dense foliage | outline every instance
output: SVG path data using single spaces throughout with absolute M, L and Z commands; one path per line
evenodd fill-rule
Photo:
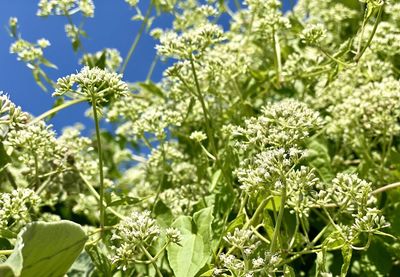
M 38 14 L 45 17 L 66 16 L 65 30 L 74 50 L 82 54 L 81 69 L 54 82 L 46 73 L 46 67 L 56 67 L 44 57 L 50 42 L 45 38 L 32 43 L 23 39 L 16 18 L 10 18 L 9 31 L 15 41 L 9 50 L 30 68 L 38 85 L 54 92 L 55 108 L 36 118 L 18 108 L 5 93 L 0 96 L 0 256 L 5 262 L 0 267 L 0 276 L 182 276 L 400 276 L 400 182 L 400 0 L 299 0 L 292 10 L 283 15 L 279 0 L 212 1 L 180 0 L 150 0 L 146 13 L 140 10 L 135 0 L 126 0 L 142 26 L 126 58 L 122 59 L 117 49 L 105 49 L 96 53 L 85 53 L 82 46 L 86 33 L 76 19 L 95 16 L 93 0 L 40 0 Z M 142 33 L 149 31 L 158 42 L 157 55 L 145 81 L 131 84 L 122 76 Z M 87 115 L 93 119 L 94 137 L 82 137 L 80 125 L 68 127 L 58 136 L 46 122 L 59 111 L 81 102 L 89 104 Z M 152 72 L 157 63 L 164 60 L 174 61 L 157 84 L 151 81 Z M 171 29 L 151 28 L 154 17 L 173 14 L 174 20 Z M 221 17 L 229 17 L 230 24 L 226 30 L 218 24 Z M 112 129 L 100 129 L 104 120 L 112 123 Z

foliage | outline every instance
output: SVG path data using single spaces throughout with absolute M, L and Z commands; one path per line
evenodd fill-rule
M 37 117 L 23 111 L 4 94 L 0 95 L 0 248 L 2 276 L 60 276 L 67 272 L 67 276 L 343 276 L 399 276 L 400 260 L 400 201 L 400 62 L 400 2 L 380 0 L 299 0 L 292 10 L 284 14 L 279 0 L 212 1 L 180 0 L 150 0 L 147 11 L 142 12 L 136 0 L 127 0 L 141 26 L 126 57 L 122 59 L 117 49 L 109 49 L 87 54 L 83 47 L 85 32 L 74 20 L 95 15 L 93 0 L 40 0 L 37 15 L 47 17 L 56 15 L 66 17 L 65 30 L 74 50 L 80 54 L 81 70 L 53 82 L 41 66 L 56 67 L 45 58 L 44 48 L 51 47 L 49 41 L 41 39 L 34 43 L 22 39 L 16 17 L 9 20 L 9 32 L 14 41 L 9 50 L 31 69 L 38 85 L 44 89 L 51 89 L 56 100 L 54 108 Z M 158 41 L 157 54 L 144 82 L 128 83 L 122 75 L 142 35 L 147 32 Z M 93 118 L 95 131 L 92 137 L 83 137 L 81 125 L 68 127 L 58 136 L 45 121 L 61 110 L 85 101 L 90 106 L 87 115 Z M 151 81 L 152 73 L 159 60 L 172 62 L 158 83 Z M 169 13 L 174 19 L 170 29 L 151 28 L 154 20 Z M 100 129 L 103 119 L 114 124 L 112 128 Z M 220 26 L 221 18 L 229 17 L 229 26 Z M 46 259 L 46 265 L 41 266 L 40 259 Z

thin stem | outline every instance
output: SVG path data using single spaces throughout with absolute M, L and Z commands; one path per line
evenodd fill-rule
M 264 209 L 271 198 L 272 197 L 267 197 L 269 198 L 264 199 L 257 208 L 251 219 L 244 225 L 243 229 L 247 229 L 249 226 L 253 225 L 253 224 L 258 217 L 264 210 Z
M 156 54 L 153 60 L 148 73 L 146 77 L 146 81 L 150 81 L 156 65 L 159 59 L 159 56 L 157 55 Z
M 79 175 L 83 182 L 87 187 L 92 194 L 96 199 L 98 201 L 100 201 L 100 196 L 95 189 L 88 181 L 83 175 L 80 171 L 77 170 Z M 106 207 L 107 211 L 108 210 L 116 216 L 121 219 L 125 219 L 125 216 L 121 214 L 112 208 L 110 207 Z
M 349 66 L 350 65 L 340 60 L 329 53 L 324 49 L 322 47 L 318 47 L 319 50 L 326 56 L 333 61 L 341 65 L 345 66 Z
M 104 230 L 104 225 L 105 215 L 103 199 L 104 199 L 104 183 L 103 164 L 102 151 L 101 140 L 99 122 L 97 111 L 97 107 L 96 102 L 97 100 L 94 94 L 92 94 L 92 105 L 95 124 L 96 134 L 98 153 L 99 164 L 98 162 L 99 169 L 100 185 L 99 197 L 100 219 L 100 226 L 101 230 Z
M 279 38 L 276 31 L 274 29 L 273 31 L 273 35 L 274 53 L 275 65 L 276 75 L 276 79 L 278 87 L 280 87 L 281 81 L 282 64 L 281 57 L 281 50 L 279 42 Z
M 153 266 L 156 271 L 157 275 L 160 277 L 162 277 L 163 276 L 160 270 L 157 265 L 156 260 L 154 258 L 147 250 L 143 245 L 140 245 L 141 250 L 142 250 Z
M 37 117 L 36 117 L 31 121 L 28 123 L 31 125 L 35 124 L 49 116 L 54 114 L 64 109 L 79 103 L 85 102 L 89 99 L 85 98 L 81 98 L 73 100 L 67 102 L 63 104 L 53 108 Z
M 299 217 L 296 213 L 296 223 L 294 232 L 292 237 L 289 243 L 289 247 L 287 248 L 291 249 L 293 247 L 297 234 L 297 233 L 299 229 L 300 221 L 299 222 Z
M 35 180 L 36 184 L 35 185 L 35 189 L 39 187 L 40 185 L 39 172 L 38 159 L 36 153 L 34 153 L 34 157 L 35 173 Z
M 270 248 L 270 252 L 274 254 L 275 250 L 282 222 L 284 213 L 284 208 L 286 200 L 286 182 L 283 182 L 283 184 L 281 200 L 278 216 L 278 218 L 275 226 L 273 238 L 271 242 Z
M 194 78 L 197 92 L 197 96 L 199 100 L 202 107 L 204 119 L 205 119 L 205 125 L 208 137 L 213 154 L 213 156 L 217 159 L 218 159 L 217 155 L 217 151 L 214 139 L 214 135 L 211 127 L 211 123 L 209 118 L 208 115 L 209 115 L 208 110 L 205 104 L 204 98 L 201 92 L 200 86 L 197 75 L 194 63 L 193 56 L 191 56 L 190 59 L 191 68 L 193 73 Z
M 396 182 L 396 183 L 389 184 L 375 190 L 370 193 L 373 195 L 375 195 L 391 189 L 400 187 L 400 182 Z
M 143 33 L 146 28 L 148 22 L 153 6 L 153 1 L 152 2 L 151 0 L 148 8 L 146 12 L 144 20 L 143 20 L 138 32 L 136 35 L 134 40 L 130 48 L 122 66 L 120 72 L 120 74 L 124 74 L 125 71 L 128 63 L 137 46 L 140 39 Z
M 377 17 L 373 27 L 373 29 L 366 44 L 358 54 L 358 55 L 355 56 L 354 61 L 357 62 L 360 60 L 364 53 L 371 43 L 373 38 L 375 34 L 381 18 L 383 11 L 383 6 L 382 4 L 379 8 Z

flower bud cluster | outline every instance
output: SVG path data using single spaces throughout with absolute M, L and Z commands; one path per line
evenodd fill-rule
M 9 97 L 1 92 L 0 93 L 0 138 L 4 138 L 10 130 L 16 129 L 20 129 L 25 126 L 29 119 L 30 119 L 30 115 L 22 111 L 20 107 L 15 105 L 14 103 L 10 101 Z

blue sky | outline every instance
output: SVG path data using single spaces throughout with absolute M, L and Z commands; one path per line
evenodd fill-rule
M 54 79 L 76 72 L 81 66 L 77 63 L 83 53 L 74 53 L 70 44 L 64 33 L 65 17 L 53 16 L 46 18 L 36 16 L 38 0 L 0 0 L 0 26 L 7 26 L 9 17 L 13 16 L 18 18 L 22 38 L 32 42 L 43 37 L 51 41 L 51 46 L 45 49 L 45 55 L 49 60 L 57 65 L 59 69 L 46 69 L 47 74 Z M 124 58 L 141 23 L 130 19 L 135 13 L 124 0 L 96 0 L 95 18 L 85 20 L 84 29 L 90 36 L 82 41 L 87 52 L 95 52 L 105 48 L 117 48 Z M 52 91 L 44 92 L 36 85 L 30 71 L 23 62 L 17 61 L 16 56 L 9 54 L 9 46 L 13 42 L 4 28 L 0 28 L 0 91 L 9 94 L 12 101 L 34 115 L 39 115 L 52 107 L 54 100 L 51 96 Z M 126 69 L 124 79 L 131 82 L 144 80 L 155 53 L 155 41 L 148 35 L 144 35 L 141 40 Z M 83 113 L 88 106 L 84 103 L 60 112 L 51 121 L 57 131 L 61 130 L 65 126 L 80 122 L 91 127 L 91 121 L 84 117 Z M 153 25 L 164 28 L 170 26 L 171 20 L 169 16 L 162 16 L 157 18 Z M 153 76 L 155 81 L 159 80 L 166 65 L 159 63 Z M 150 0 L 143 0 L 139 3 L 144 11 Z M 292 1 L 284 1 L 284 9 L 287 10 L 290 6 Z M 79 23 L 79 18 L 75 21 Z

